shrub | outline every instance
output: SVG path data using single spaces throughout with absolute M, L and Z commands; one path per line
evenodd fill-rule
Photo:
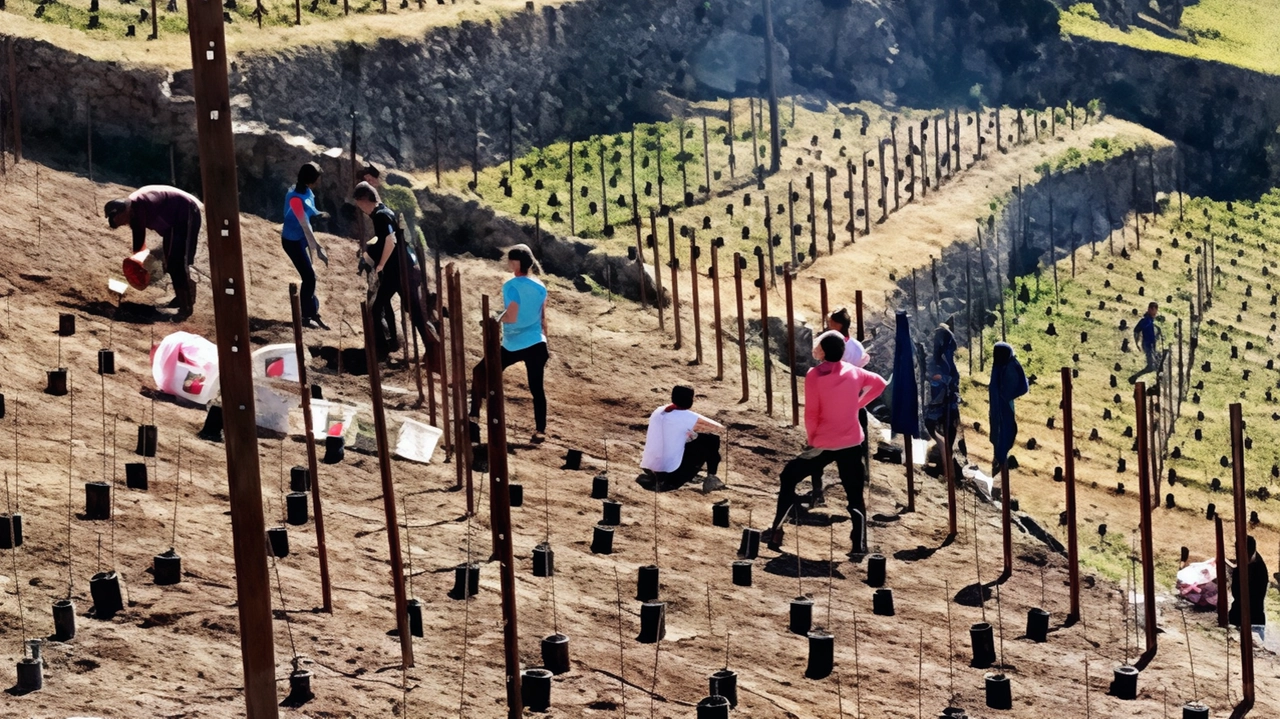
M 1067 9 L 1072 14 L 1097 21 L 1100 20 L 1100 16 L 1094 5 L 1090 2 L 1083 2 L 1074 4 Z

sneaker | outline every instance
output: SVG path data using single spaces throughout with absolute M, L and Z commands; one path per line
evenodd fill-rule
M 545 432 L 541 431 L 536 431 L 532 436 L 530 442 L 535 445 L 544 443 L 546 439 Z
M 763 530 L 762 535 L 762 539 L 770 550 L 777 552 L 782 551 L 782 544 L 784 537 L 784 531 L 782 527 Z
M 328 330 L 331 328 L 320 318 L 319 314 L 314 316 L 304 319 L 304 326 L 313 329 Z
M 707 475 L 703 481 L 703 487 L 702 492 L 707 493 L 722 489 L 727 485 L 715 475 Z

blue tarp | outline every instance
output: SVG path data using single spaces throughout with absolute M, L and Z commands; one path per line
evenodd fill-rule
M 994 346 L 992 371 L 989 387 L 989 410 L 990 436 L 993 447 L 993 463 L 996 469 L 1003 466 L 1016 440 L 1017 425 L 1013 400 L 1029 392 L 1029 386 L 1023 369 L 1014 354 L 1012 346 L 1004 342 L 999 342 Z
M 908 313 L 899 310 L 896 314 L 896 326 L 893 386 L 890 410 L 890 426 L 894 433 L 910 436 L 914 438 L 919 437 L 919 399 L 915 368 L 914 346 L 911 339 Z

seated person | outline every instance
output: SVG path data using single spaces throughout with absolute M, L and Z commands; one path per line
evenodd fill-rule
M 724 426 L 691 410 L 695 394 L 693 387 L 682 385 L 672 388 L 672 404 L 657 408 L 651 415 L 640 467 L 655 478 L 655 492 L 678 488 L 695 478 L 705 463 L 708 472 L 703 484 L 703 492 L 723 488 L 724 484 L 716 475 L 721 458 L 719 433 L 724 431 Z

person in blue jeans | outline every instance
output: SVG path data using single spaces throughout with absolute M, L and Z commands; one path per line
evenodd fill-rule
M 330 329 L 319 316 L 319 301 L 315 294 L 316 276 L 311 255 L 313 249 L 327 267 L 328 255 L 316 239 L 310 224 L 312 218 L 328 218 L 327 213 L 320 212 L 315 205 L 315 197 L 311 187 L 318 182 L 321 172 L 316 164 L 309 162 L 299 168 L 296 185 L 286 194 L 281 246 L 298 271 L 301 281 L 299 296 L 303 325 L 315 329 Z
M 503 298 L 504 308 L 497 318 L 503 326 L 501 357 L 503 369 L 517 363 L 525 363 L 530 391 L 532 395 L 536 429 L 532 439 L 534 444 L 544 442 L 547 417 L 547 403 L 544 388 L 544 370 L 549 358 L 546 330 L 547 326 L 545 307 L 548 293 L 544 283 L 528 275 L 531 270 L 542 271 L 528 246 L 521 244 L 508 249 L 507 256 L 509 266 L 514 276 L 503 284 Z M 479 405 L 487 390 L 486 363 L 483 359 L 473 370 L 470 409 L 470 439 L 475 443 L 479 442 Z
M 1134 336 L 1145 356 L 1146 363 L 1145 367 L 1130 379 L 1135 379 L 1139 376 L 1148 372 L 1159 370 L 1161 362 L 1160 353 L 1158 349 L 1160 330 L 1155 321 L 1158 315 L 1158 306 L 1157 302 L 1150 302 L 1147 311 L 1134 327 Z

